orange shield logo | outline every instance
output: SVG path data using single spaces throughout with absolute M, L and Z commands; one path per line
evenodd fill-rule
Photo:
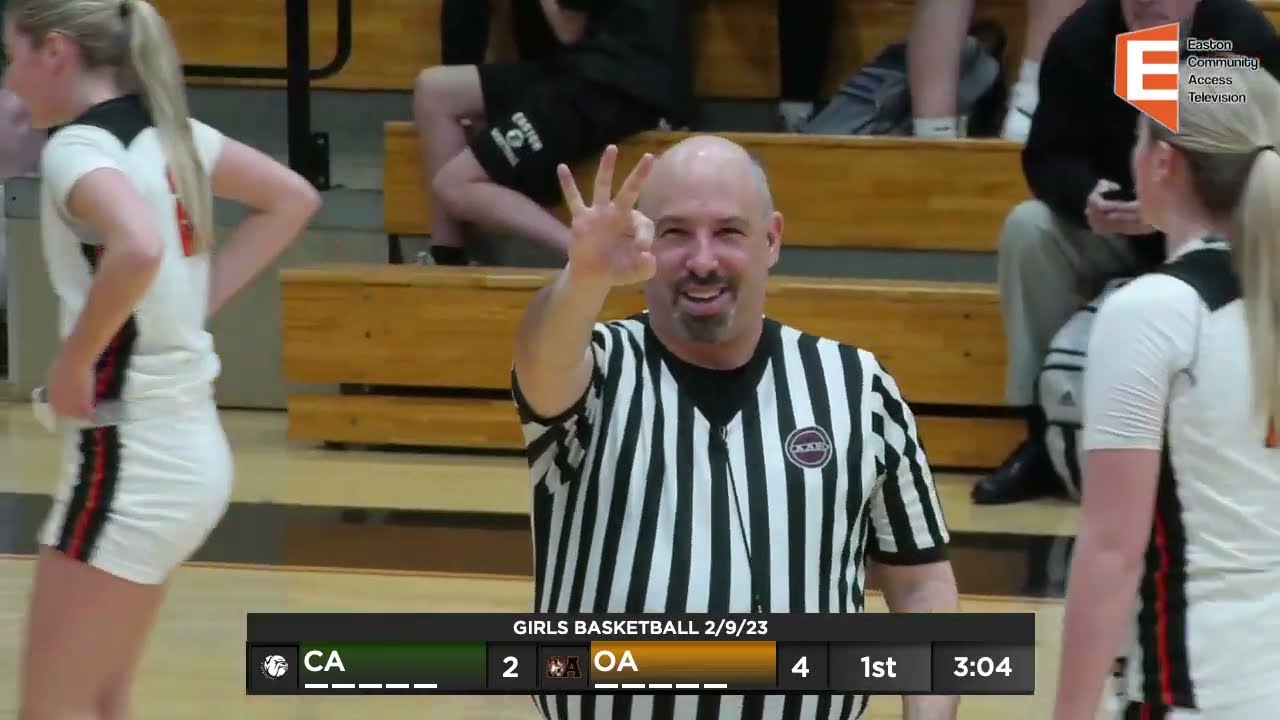
M 1172 132 L 1177 133 L 1179 125 L 1179 24 L 1174 23 L 1116 35 L 1115 93 L 1119 97 Z

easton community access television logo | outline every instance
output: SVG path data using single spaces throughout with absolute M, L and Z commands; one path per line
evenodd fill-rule
M 1226 69 L 1245 69 L 1256 73 L 1261 67 L 1259 57 L 1235 54 L 1233 41 L 1210 38 L 1180 38 L 1180 24 L 1173 23 L 1124 33 L 1116 35 L 1115 94 L 1175 134 L 1179 131 L 1180 102 L 1185 102 L 1218 106 L 1248 102 L 1245 89 L 1237 86 L 1232 73 L 1216 72 Z M 1188 72 L 1182 77 L 1180 63 L 1184 45 L 1186 51 L 1185 62 Z M 1181 85 L 1184 81 L 1189 86 L 1184 94 Z
M 1119 34 L 1116 37 L 1115 94 L 1175 134 L 1179 129 L 1179 72 L 1180 26 L 1177 22 Z

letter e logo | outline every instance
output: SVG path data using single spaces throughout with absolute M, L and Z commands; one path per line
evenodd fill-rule
M 1120 34 L 1116 38 L 1115 94 L 1172 132 L 1177 134 L 1179 126 L 1179 24 L 1174 23 Z

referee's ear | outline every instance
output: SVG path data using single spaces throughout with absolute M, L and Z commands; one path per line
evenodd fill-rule
M 777 262 L 779 258 L 782 244 L 783 232 L 783 217 L 781 213 L 777 211 L 773 211 L 770 215 L 766 228 L 765 237 L 768 244 L 768 267 L 772 268 Z

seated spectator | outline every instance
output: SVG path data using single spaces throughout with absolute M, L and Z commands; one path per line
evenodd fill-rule
M 6 90 L 0 90 L 0 185 L 11 178 L 35 172 L 38 167 L 40 156 L 46 137 L 46 132 L 32 127 L 30 123 L 30 116 L 22 102 L 16 95 Z
M 1024 172 L 1034 198 L 1017 205 L 1007 217 L 998 244 L 998 277 L 1007 341 L 1006 402 L 1025 411 L 1030 437 L 991 475 L 978 482 L 972 491 L 975 504 L 1012 503 L 1054 492 L 1045 449 L 1039 442 L 1045 421 L 1036 404 L 1035 383 L 1052 338 L 1078 306 L 1094 298 L 1107 280 L 1148 271 L 1164 260 L 1164 239 L 1143 222 L 1137 201 L 1103 197 L 1114 191 L 1133 198 L 1130 152 L 1136 132 L 1137 110 L 1114 94 L 1115 38 L 1118 33 L 1175 22 L 1190 22 L 1188 36 L 1232 40 L 1236 53 L 1258 58 L 1269 73 L 1280 78 L 1280 35 L 1251 0 L 1089 0 L 1053 34 L 1044 56 L 1039 101 L 1023 153 Z
M 443 0 L 441 4 L 440 27 L 441 60 L 443 65 L 479 65 L 486 61 L 490 40 L 490 21 L 493 11 L 492 0 Z
M 3 193 L 3 183 L 12 178 L 33 172 L 37 169 L 40 155 L 47 133 L 31 127 L 29 116 L 22 102 L 12 92 L 0 90 L 0 197 Z M 4 211 L 0 208 L 0 370 L 7 369 L 7 302 L 8 296 L 7 275 L 7 242 Z
M 441 7 L 440 40 L 442 65 L 476 66 L 542 58 L 558 47 L 559 43 L 539 4 L 531 2 L 514 2 L 510 0 L 443 0 Z M 473 118 L 464 118 L 460 121 L 469 134 L 473 129 Z
M 468 261 L 463 232 L 463 222 L 524 237 L 564 252 L 570 230 L 543 206 L 559 202 L 559 186 L 555 168 L 559 163 L 574 163 L 632 135 L 667 123 L 683 125 L 691 111 L 693 92 L 687 2 L 679 0 L 540 0 L 541 9 L 559 44 L 544 57 L 510 63 L 435 67 L 422 71 L 417 80 L 413 107 L 425 171 L 434 201 L 431 253 L 438 264 L 464 264 Z M 468 140 L 461 121 L 468 120 L 486 127 Z M 512 0 L 516 7 L 534 0 Z
M 955 138 L 967 136 L 966 118 L 960 115 L 957 106 L 960 66 L 964 44 L 972 18 L 974 0 L 917 0 L 913 24 L 909 34 L 907 60 L 913 112 L 914 135 L 921 137 Z M 1030 118 L 1038 101 L 1038 83 L 1040 62 L 1051 35 L 1061 22 L 1081 5 L 1082 0 L 1026 0 L 1028 16 L 1024 54 L 1017 81 L 1013 87 L 1002 135 L 1007 139 L 1024 142 L 1030 125 Z
M 544 58 L 561 46 L 539 3 L 528 0 L 444 0 L 441 11 L 441 45 L 442 65 L 478 65 Z
M 514 44 L 513 52 L 502 53 L 502 45 L 490 43 L 497 51 L 488 58 L 487 62 L 509 62 L 517 58 L 523 60 L 533 60 L 550 57 L 562 47 L 555 30 L 550 24 L 548 16 L 541 3 L 534 0 L 491 0 L 497 3 L 500 9 L 495 14 L 495 27 L 505 24 L 505 31 Z
M 834 4 L 834 0 L 788 0 L 778 3 L 778 48 L 781 74 L 779 114 L 783 130 L 798 133 L 813 115 L 821 93 L 829 62 Z

